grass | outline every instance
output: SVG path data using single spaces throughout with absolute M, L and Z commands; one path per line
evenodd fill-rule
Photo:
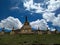
M 51 35 L 47 34 L 40 35 L 34 34 L 30 34 L 29 35 L 27 34 L 28 35 L 24 34 L 19 35 L 21 34 L 13 35 L 9 35 L 5 34 L 7 35 L 0 36 L 0 45 L 20 45 L 21 43 L 21 45 L 29 43 L 28 44 L 38 43 L 39 44 L 51 44 L 49 43 L 53 44 L 51 43 L 56 44 L 60 44 L 60 34 L 49 34 Z

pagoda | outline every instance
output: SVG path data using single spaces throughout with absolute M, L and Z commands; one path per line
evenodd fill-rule
M 25 22 L 21 29 L 21 33 L 31 33 L 32 31 L 32 29 L 27 19 L 27 15 L 25 18 Z

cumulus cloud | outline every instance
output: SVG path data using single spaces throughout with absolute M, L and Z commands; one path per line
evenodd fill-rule
M 1 28 L 5 27 L 5 29 L 12 29 L 14 27 L 16 29 L 20 29 L 21 28 L 23 24 L 20 22 L 18 18 L 16 18 L 9 16 L 9 17 L 3 20 L 1 20 L 0 25 Z M 31 27 L 37 29 L 38 29 L 38 27 L 42 30 L 48 29 L 47 28 L 48 26 L 46 21 L 43 19 L 39 20 L 38 18 L 38 20 L 31 22 L 30 23 Z
M 26 9 L 24 10 L 27 10 L 33 13 L 40 13 L 47 12 L 51 12 L 57 10 L 59 7 L 60 9 L 60 0 L 44 0 L 43 2 L 39 2 L 37 3 L 33 1 L 35 0 L 12 0 L 14 1 L 11 0 L 12 7 L 10 8 L 13 9 L 18 9 L 16 10 L 20 9 L 21 6 L 25 7 Z M 21 4 L 22 2 L 22 5 Z
M 40 30 L 46 30 L 48 26 L 46 21 L 43 19 L 39 20 L 38 18 L 38 20 L 30 22 L 31 27 L 37 29 L 38 29 L 38 26 Z
M 60 8 L 60 0 L 50 0 L 45 3 L 48 3 L 47 9 L 48 8 L 47 10 L 50 11 L 54 11 Z
M 60 27 L 60 14 L 58 14 L 56 18 L 55 13 L 45 13 L 44 12 L 43 17 L 47 22 L 52 22 L 53 27 L 54 26 L 56 26 Z
M 54 26 L 59 26 L 60 28 L 60 14 L 58 14 L 58 16 L 54 19 L 52 23 L 53 23 Z
M 44 8 L 41 7 L 42 4 L 38 3 L 36 3 L 32 0 L 25 0 L 23 5 L 25 5 L 23 6 L 27 9 L 26 10 L 32 11 L 30 12 L 40 13 L 44 12 Z
M 44 12 L 46 13 L 43 13 L 43 18 L 48 22 L 52 22 L 55 18 L 55 13 L 48 12 Z
M 51 31 L 55 31 L 57 29 L 53 28 L 50 28 Z
M 36 3 L 32 0 L 25 0 L 23 4 L 27 11 L 28 10 L 32 12 L 37 13 L 47 12 L 51 12 L 56 10 L 60 8 L 60 0 L 45 0 L 41 3 Z
M 16 18 L 9 16 L 9 17 L 3 20 L 1 20 L 0 25 L 1 28 L 3 28 L 3 27 L 7 29 L 12 29 L 14 27 L 16 29 L 18 29 L 22 27 L 22 23 L 20 22 L 18 18 Z
M 18 0 L 13 0 L 13 2 L 12 3 L 16 4 L 11 9 L 14 9 L 15 10 L 15 9 L 20 9 L 20 6 L 19 5 L 20 3 L 22 1 L 23 2 L 23 5 L 25 7 L 25 10 L 27 10 L 33 13 L 42 13 L 43 15 L 42 15 L 44 19 L 43 20 L 45 20 L 46 22 L 52 22 L 52 25 L 54 25 L 54 26 L 59 26 L 60 27 L 60 21 L 59 20 L 60 20 L 60 16 L 59 15 L 56 18 L 55 13 L 53 11 L 55 11 L 60 8 L 60 0 L 45 0 L 43 2 L 39 2 L 39 3 L 34 2 L 34 0 L 21 0 L 21 1 Z M 41 20 L 36 20 L 36 21 L 31 22 L 31 25 L 32 27 L 37 28 L 38 27 L 37 25 L 40 25 L 40 23 L 42 23 L 42 21 Z M 34 25 L 36 23 L 36 25 Z M 37 22 L 40 22 L 40 23 Z M 40 28 L 41 28 L 41 25 Z M 44 21 L 43 22 L 44 23 Z M 34 22 L 36 22 L 34 23 Z M 2 25 L 2 24 L 0 23 Z M 12 0 L 11 0 L 12 1 Z M 19 6 L 19 7 L 18 6 Z M 33 24 L 34 23 L 34 24 Z M 32 25 L 33 24 L 33 25 Z
M 0 23 L 0 28 L 4 26 L 2 25 L 4 24 Z
M 42 13 L 48 11 L 46 12 L 51 12 L 57 10 L 59 7 L 60 9 L 60 0 L 43 0 L 43 2 L 39 2 L 37 3 L 33 1 L 35 0 L 12 0 L 14 1 L 10 0 L 11 1 L 11 5 L 12 5 L 11 9 L 17 9 L 17 11 L 20 7 L 20 5 L 26 8 L 26 10 L 27 10 L 33 13 L 33 12 L 36 13 Z M 23 5 L 21 5 L 22 2 Z

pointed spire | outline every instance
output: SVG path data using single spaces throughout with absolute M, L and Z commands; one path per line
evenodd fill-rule
M 49 31 L 48 27 L 47 26 L 47 31 Z
M 4 27 L 3 26 L 2 31 L 4 31 Z
M 38 31 L 40 31 L 40 27 L 38 25 Z
M 38 26 L 38 30 L 41 30 L 39 28 Z
M 57 29 L 55 26 L 55 34 L 56 34 L 58 30 Z
M 57 31 L 57 28 L 55 26 L 55 31 Z
M 27 17 L 26 15 L 25 20 L 27 23 Z
M 14 26 L 12 29 L 13 32 L 14 28 Z

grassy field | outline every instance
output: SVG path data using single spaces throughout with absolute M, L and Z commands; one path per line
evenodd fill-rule
M 45 34 L 41 35 L 33 34 L 27 35 L 29 34 L 25 35 L 27 34 L 20 34 L 22 35 L 19 34 L 15 35 L 6 35 L 0 36 L 0 45 L 20 45 L 21 43 L 21 45 L 29 43 L 28 44 L 38 43 L 39 44 L 55 44 L 53 43 L 58 44 L 60 43 L 60 34 L 49 34 L 51 35 Z

